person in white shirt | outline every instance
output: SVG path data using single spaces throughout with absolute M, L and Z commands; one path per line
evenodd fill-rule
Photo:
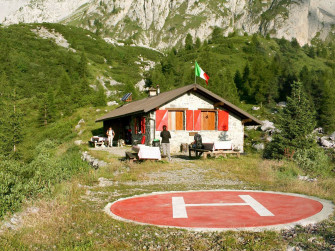
M 111 128 L 113 127 L 109 127 L 109 130 L 108 128 L 106 135 L 107 133 L 108 139 L 108 146 L 111 147 L 113 146 L 113 139 L 115 134 L 113 129 Z

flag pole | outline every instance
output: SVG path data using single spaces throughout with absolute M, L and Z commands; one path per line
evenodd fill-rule
M 195 85 L 196 83 L 196 60 L 195 63 L 195 70 L 194 68 L 195 72 Z

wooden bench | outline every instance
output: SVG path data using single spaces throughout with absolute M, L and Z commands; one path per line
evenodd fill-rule
M 126 161 L 127 160 L 132 163 L 133 162 L 138 159 L 137 153 L 127 152 L 125 153 L 126 157 Z

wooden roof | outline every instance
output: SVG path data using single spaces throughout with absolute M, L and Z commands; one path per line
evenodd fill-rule
M 190 91 L 198 93 L 211 100 L 218 103 L 223 102 L 220 106 L 229 111 L 241 117 L 245 121 L 245 125 L 261 125 L 261 121 L 229 102 L 224 99 L 201 86 L 196 84 L 192 84 L 180 88 L 158 94 L 157 96 L 148 97 L 137 101 L 131 102 L 120 107 L 116 109 L 97 119 L 96 122 L 114 119 L 131 115 L 139 113 L 146 113 L 156 109 L 169 102 L 186 93 Z

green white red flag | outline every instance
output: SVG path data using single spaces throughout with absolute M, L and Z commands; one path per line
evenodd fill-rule
M 195 62 L 195 75 L 205 80 L 207 85 L 208 85 L 209 76 L 201 69 L 197 62 Z

